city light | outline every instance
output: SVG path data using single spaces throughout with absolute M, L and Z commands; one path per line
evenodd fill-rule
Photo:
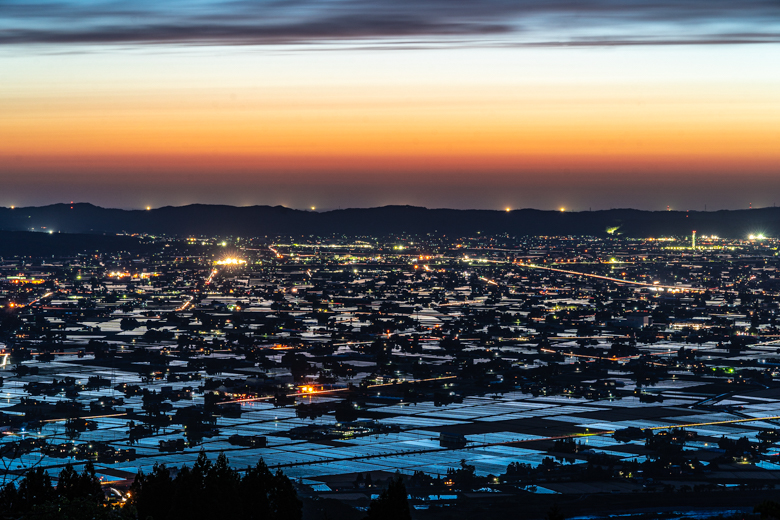
M 238 432 L 227 427 L 211 430 L 212 442 L 231 443 L 234 456 L 256 457 L 259 445 L 275 456 L 275 464 L 307 476 L 325 462 L 352 481 L 356 462 L 381 458 L 390 470 L 412 466 L 422 455 L 445 466 L 461 459 L 472 465 L 485 450 L 546 444 L 575 449 L 607 454 L 619 437 L 645 438 L 669 430 L 653 442 L 682 438 L 671 426 L 690 428 L 684 460 L 695 460 L 703 447 L 743 435 L 738 427 L 777 419 L 774 400 L 744 396 L 751 377 L 760 377 L 760 388 L 775 384 L 780 370 L 770 363 L 780 342 L 770 323 L 776 313 L 772 308 L 755 312 L 753 301 L 773 301 L 774 278 L 746 265 L 759 255 L 767 267 L 777 268 L 780 262 L 758 231 L 711 246 L 702 235 L 694 260 L 685 234 L 670 243 L 664 238 L 576 236 L 516 239 L 504 234 L 367 237 L 301 236 L 290 246 L 232 239 L 219 254 L 219 238 L 165 238 L 144 260 L 122 251 L 90 251 L 74 263 L 67 252 L 46 260 L 46 267 L 6 261 L 0 271 L 0 309 L 22 320 L 6 334 L 9 340 L 30 345 L 27 366 L 56 370 L 56 381 L 28 372 L 15 393 L 2 392 L 6 406 L 23 401 L 42 416 L 49 432 L 66 433 L 76 422 L 36 397 L 68 391 L 83 409 L 77 424 L 94 426 L 72 442 L 31 445 L 30 457 L 85 453 L 93 458 L 104 432 L 132 419 L 131 435 L 152 431 L 158 418 L 115 408 L 121 400 L 151 390 L 200 414 L 206 403 L 220 411 L 219 425 L 232 423 L 231 415 L 260 413 L 263 424 Z M 669 426 L 678 398 L 720 407 L 725 390 L 740 391 L 740 400 L 766 412 L 747 418 L 713 417 L 710 408 L 686 412 L 692 416 Z M 466 433 L 439 432 L 436 426 L 421 429 L 426 443 L 390 443 L 419 429 L 416 415 L 451 404 Z M 659 384 L 684 382 L 666 403 L 664 391 L 620 383 L 621 377 L 597 377 L 602 370 L 636 375 L 636 367 L 656 372 Z M 577 431 L 566 426 L 542 434 L 532 420 L 507 430 L 505 421 L 515 421 L 515 407 L 526 417 L 583 415 Z M 707 333 L 752 340 L 736 360 L 732 348 L 693 343 Z M 588 482 L 592 475 L 566 464 L 566 471 L 528 469 L 560 482 Z M 98 334 L 118 346 L 109 367 L 85 347 Z M 197 430 L 197 421 L 144 456 L 155 462 Z M 632 458 L 665 450 L 668 444 L 627 443 L 620 445 Z M 30 437 L 30 428 L 18 414 L 0 436 Z M 205 367 L 221 376 L 206 393 L 194 392 Z M 105 444 L 104 464 L 122 464 L 125 449 Z M 77 382 L 91 379 L 120 385 L 104 395 Z M 774 452 L 769 443 L 751 459 L 757 472 Z M 52 349 L 40 348 L 54 332 L 69 342 Z M 612 430 L 621 414 L 642 426 Z M 476 490 L 504 481 L 477 475 Z M 280 266 L 265 260 L 282 253 L 294 262 Z M 435 478 L 431 493 L 446 492 L 445 477 Z M 0 369 L 11 370 L 10 356 L 0 348 Z M 509 309 L 533 300 L 533 312 L 519 313 Z M 736 298 L 747 283 L 755 300 Z M 629 478 L 628 467 L 616 469 L 613 477 Z M 227 377 L 233 366 L 242 371 L 242 380 Z M 295 459 L 308 450 L 317 450 L 317 458 Z M 496 401 L 481 396 L 507 389 Z M 527 374 L 544 376 L 526 387 Z M 473 371 L 474 359 L 492 361 Z M 185 449 L 182 464 L 198 455 Z M 740 465 L 753 455 L 739 452 Z M 773 441 L 780 433 L 758 433 Z M 148 277 L 156 283 L 129 283 Z M 208 248 L 190 247 L 205 241 Z
M 234 258 L 230 257 L 232 258 L 227 258 L 220 260 L 215 261 L 216 266 L 217 265 L 241 265 L 246 264 L 246 260 L 242 259 Z

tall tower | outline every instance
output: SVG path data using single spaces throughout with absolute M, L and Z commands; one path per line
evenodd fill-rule
M 692 249 L 695 250 L 696 246 L 696 232 L 694 229 L 692 232 Z

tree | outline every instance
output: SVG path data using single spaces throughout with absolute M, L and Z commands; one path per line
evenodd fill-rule
M 565 516 L 560 509 L 557 504 L 553 504 L 551 508 L 550 508 L 545 516 L 545 520 L 565 520 Z
M 95 473 L 94 467 L 92 463 L 88 462 L 85 466 L 81 474 L 79 474 L 75 471 L 70 463 L 60 472 L 56 489 L 57 495 L 70 501 L 81 499 L 97 504 L 103 504 L 106 499 L 101 487 L 100 482 Z
M 302 516 L 302 503 L 297 497 L 297 493 L 291 480 L 278 470 L 271 482 L 272 486 L 269 494 L 271 510 L 270 518 L 274 520 L 301 520 Z
M 51 479 L 47 472 L 41 468 L 36 468 L 29 471 L 20 483 L 17 494 L 19 507 L 16 511 L 29 512 L 34 505 L 46 502 L 55 498 L 55 491 L 51 484 Z
M 138 519 L 173 520 L 210 520 L 222 518 L 234 518 L 244 520 L 302 520 L 302 506 L 292 481 L 279 471 L 274 476 L 261 459 L 254 468 L 248 468 L 243 478 L 229 464 L 227 457 L 222 453 L 213 464 L 202 450 L 195 464 L 191 468 L 184 465 L 173 480 L 165 466 L 156 465 L 148 477 L 139 472 L 130 491 L 130 505 L 135 507 Z
M 764 520 L 776 519 L 780 518 L 780 503 L 768 500 L 765 500 L 754 508 L 754 513 L 758 513 L 761 515 L 761 519 Z
M 238 493 L 239 485 L 241 479 L 237 471 L 230 467 L 226 456 L 222 452 L 214 463 L 209 467 L 204 480 L 204 495 L 206 499 L 206 507 L 207 517 L 214 518 L 239 518 L 241 514 L 240 501 Z M 219 497 L 218 501 L 213 499 Z
M 262 459 L 260 459 L 255 467 L 247 469 L 245 474 L 239 485 L 240 496 L 244 497 L 253 496 L 252 502 L 245 502 L 242 518 L 249 520 L 264 520 L 270 517 L 270 500 L 268 492 L 273 483 L 273 476 Z
M 447 476 L 453 480 L 456 488 L 462 491 L 472 491 L 475 486 L 477 481 L 475 471 L 475 466 L 467 464 L 465 459 L 461 459 L 459 468 L 448 468 L 447 472 Z
M 387 489 L 383 491 L 377 499 L 371 501 L 366 520 L 411 520 L 411 514 L 407 496 L 407 492 L 402 477 L 398 477 L 391 479 Z
M 139 470 L 130 489 L 130 503 L 135 506 L 139 518 L 145 519 L 149 517 L 154 517 L 162 519 L 166 517 L 171 505 L 171 497 L 173 493 L 173 483 L 168 470 L 165 465 L 155 464 L 150 475 L 145 475 Z
M 141 326 L 139 321 L 136 318 L 126 317 L 120 320 L 120 327 L 122 331 L 133 330 Z

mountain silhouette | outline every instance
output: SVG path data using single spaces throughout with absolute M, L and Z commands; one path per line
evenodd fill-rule
M 547 211 L 528 209 L 510 211 L 437 209 L 409 206 L 392 206 L 312 212 L 276 206 L 254 206 L 242 207 L 196 204 L 177 207 L 168 206 L 150 210 L 127 210 L 102 208 L 88 203 L 78 203 L 18 208 L 0 208 L 0 230 L 13 231 L 117 235 L 134 233 L 175 236 L 243 236 L 247 237 L 357 235 L 422 234 L 433 233 L 454 236 L 506 233 L 511 235 L 552 236 L 578 235 L 607 236 L 609 232 L 626 237 L 688 236 L 695 229 L 698 234 L 735 238 L 761 233 L 774 237 L 780 229 L 780 208 L 704 212 L 700 211 L 646 211 L 627 209 L 575 212 Z

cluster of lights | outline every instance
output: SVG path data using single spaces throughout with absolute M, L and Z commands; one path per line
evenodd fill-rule
M 226 259 L 219 260 L 214 263 L 217 265 L 239 265 L 246 264 L 246 260 L 235 258 L 224 258 Z
M 37 285 L 45 283 L 45 280 L 39 279 L 13 279 L 10 283 L 17 284 L 30 284 Z
M 764 234 L 760 233 L 758 234 L 750 234 L 748 237 L 749 240 L 763 240 L 766 238 Z
M 112 278 L 124 278 L 143 279 L 147 279 L 154 276 L 160 276 L 156 273 L 145 273 L 147 272 L 133 274 L 126 272 L 117 271 L 113 271 L 107 274 Z M 76 278 L 81 279 L 80 275 Z
M 660 287 L 649 287 L 649 290 L 655 292 L 679 293 L 684 292 L 686 288 L 680 289 L 676 289 Z M 658 282 L 653 282 L 656 283 Z

